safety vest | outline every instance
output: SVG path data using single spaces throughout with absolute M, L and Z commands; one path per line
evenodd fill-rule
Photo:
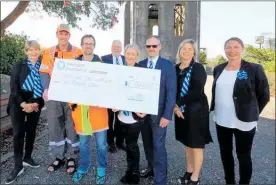
M 69 44 L 67 51 L 62 51 L 57 48 L 57 46 L 54 46 L 50 48 L 46 49 L 42 57 L 41 67 L 40 68 L 40 72 L 48 73 L 51 77 L 53 69 L 55 60 L 55 58 L 70 59 L 74 59 L 83 53 L 82 50 L 76 47 Z

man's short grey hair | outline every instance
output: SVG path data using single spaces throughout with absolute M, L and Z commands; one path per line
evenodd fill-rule
M 182 41 L 179 46 L 178 49 L 176 56 L 176 64 L 180 63 L 181 62 L 180 59 L 180 52 L 183 47 L 185 43 L 189 43 L 192 44 L 194 51 L 194 56 L 193 58 L 195 62 L 197 58 L 199 51 L 198 53 L 198 48 L 196 42 L 192 39 L 186 39 Z
M 131 48 L 136 49 L 137 53 L 137 56 L 141 55 L 140 54 L 140 50 L 138 46 L 139 45 L 133 44 L 129 44 L 125 46 L 124 54 L 126 54 L 126 51 L 129 49 L 133 49 Z
M 237 41 L 242 47 L 243 49 L 244 47 L 244 43 L 243 42 L 240 38 L 236 37 L 233 37 L 229 39 L 225 42 L 224 47 L 225 49 L 226 47 L 226 46 L 229 41 Z
M 122 44 L 120 40 L 113 40 L 112 45 L 114 44 L 118 44 L 122 46 Z
M 149 37 L 148 38 L 146 41 L 146 43 L 149 39 L 154 38 L 158 40 L 159 44 L 161 44 L 161 40 L 159 36 L 153 35 Z

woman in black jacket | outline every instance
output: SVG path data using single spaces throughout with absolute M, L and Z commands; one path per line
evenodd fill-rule
M 237 157 L 239 161 L 240 180 L 239 184 L 249 184 L 252 174 L 252 169 L 251 152 L 253 140 L 255 133 L 258 119 L 260 114 L 265 106 L 268 102 L 270 97 L 268 81 L 261 65 L 244 61 L 241 57 L 244 47 L 244 45 L 241 39 L 235 37 L 227 40 L 224 45 L 225 53 L 228 59 L 228 62 L 216 66 L 213 73 L 214 79 L 212 90 L 212 94 L 211 111 L 214 111 L 214 120 L 216 124 L 217 135 L 220 148 L 220 152 L 225 174 L 225 179 L 227 184 L 235 184 L 234 161 L 232 152 L 233 148 L 233 134 L 235 137 Z
M 187 170 L 183 177 L 179 178 L 182 184 L 198 184 L 200 171 L 203 161 L 203 153 L 205 145 L 212 141 L 212 140 L 209 128 L 209 108 L 207 98 L 204 92 L 204 88 L 207 77 L 204 67 L 199 63 L 195 61 L 197 54 L 197 47 L 195 41 L 190 39 L 187 39 L 180 43 L 176 57 L 177 63 L 176 67 L 177 79 L 177 84 L 178 88 L 176 105 L 174 110 L 175 116 L 175 131 L 176 139 L 186 146 L 186 158 Z
M 43 90 L 42 87 L 39 73 L 40 63 L 41 65 L 40 56 L 41 52 L 40 49 L 40 45 L 35 41 L 28 41 L 25 45 L 25 52 L 27 56 L 26 60 L 16 63 L 13 67 L 11 73 L 11 77 L 10 84 L 11 92 L 8 105 L 7 112 L 11 117 L 13 132 L 14 158 L 15 165 L 14 169 L 11 173 L 6 180 L 6 184 L 12 183 L 16 178 L 16 177 L 24 172 L 23 166 L 28 166 L 36 168 L 40 165 L 34 162 L 31 156 L 35 139 L 36 133 L 36 129 L 39 119 L 42 107 L 44 106 L 44 101 L 42 97 Z M 25 135 L 25 131 L 26 133 L 25 154 L 23 159 L 23 150 Z

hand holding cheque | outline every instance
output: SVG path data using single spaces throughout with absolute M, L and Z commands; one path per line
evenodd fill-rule
M 102 63 L 61 59 L 56 59 L 50 84 L 48 94 L 48 99 L 53 100 L 74 103 L 103 107 L 114 109 L 157 115 L 158 111 L 159 92 L 161 71 L 143 68 L 138 68 L 116 65 L 111 65 Z

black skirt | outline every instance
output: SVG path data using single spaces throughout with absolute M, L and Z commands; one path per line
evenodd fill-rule
M 207 144 L 213 141 L 212 140 L 211 134 L 209 128 L 209 115 L 208 106 L 197 104 L 196 107 L 196 112 L 190 109 L 194 109 L 191 107 L 188 108 L 187 112 L 184 113 L 184 118 L 186 119 L 178 118 L 177 114 L 176 116 L 175 114 L 175 134 L 176 140 L 177 140 L 186 146 L 192 148 L 204 148 L 206 143 Z

